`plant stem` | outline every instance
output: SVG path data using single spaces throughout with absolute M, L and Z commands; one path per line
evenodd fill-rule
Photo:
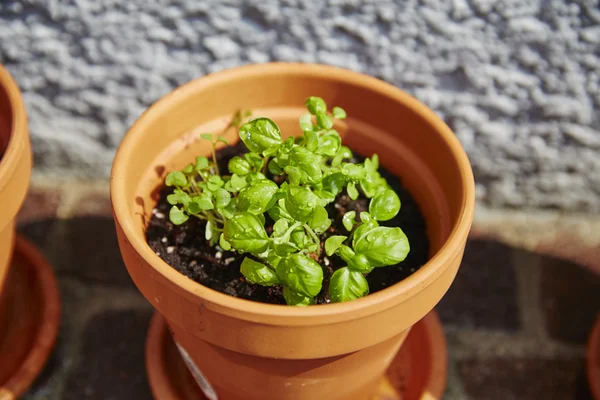
M 212 152 L 213 162 L 215 167 L 216 173 L 216 175 L 220 176 L 219 168 L 218 166 L 216 154 L 216 149 L 215 142 L 211 142 Z
M 313 240 L 317 245 L 317 255 L 320 255 L 321 247 L 321 245 L 320 240 L 316 234 L 308 224 L 304 223 L 303 226 L 308 233 L 312 238 Z

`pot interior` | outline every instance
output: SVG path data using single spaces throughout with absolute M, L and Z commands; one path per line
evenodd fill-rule
M 133 219 L 134 228 L 143 238 L 145 227 L 157 199 L 157 187 L 163 184 L 166 174 L 175 169 L 180 169 L 194 160 L 196 155 L 210 155 L 209 143 L 200 139 L 200 133 L 210 132 L 221 134 L 233 143 L 240 139 L 234 128 L 224 131 L 236 110 L 251 109 L 253 117 L 264 116 L 271 118 L 278 124 L 284 137 L 301 134 L 298 119 L 305 111 L 304 100 L 311 95 L 323 97 L 329 108 L 340 106 L 346 110 L 348 118 L 334 127 L 340 132 L 344 144 L 364 156 L 379 155 L 381 165 L 400 177 L 419 205 L 427 223 L 431 257 L 440 250 L 460 218 L 468 198 L 467 178 L 457 159 L 458 142 L 447 141 L 452 134 L 448 127 L 429 110 L 412 98 L 392 87 L 372 78 L 359 78 L 353 73 L 336 73 L 336 69 L 303 67 L 294 68 L 253 66 L 215 75 L 208 79 L 200 79 L 183 86 L 150 108 L 129 133 L 119 151 L 127 155 L 120 160 L 127 172 L 122 176 L 126 198 L 131 199 L 128 210 Z

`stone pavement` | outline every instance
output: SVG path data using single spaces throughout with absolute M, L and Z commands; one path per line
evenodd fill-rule
M 449 356 L 448 388 L 444 399 L 484 399 L 488 400 L 531 399 L 590 399 L 584 374 L 585 344 L 596 314 L 600 309 L 600 275 L 591 271 L 600 268 L 600 218 L 582 215 L 562 215 L 558 212 L 492 211 L 480 208 L 460 271 L 454 284 L 437 308 L 447 336 Z M 48 181 L 36 176 L 19 217 L 19 230 L 43 250 L 55 269 L 62 300 L 62 321 L 58 344 L 46 368 L 25 399 L 104 400 L 151 399 L 144 366 L 144 343 L 152 309 L 132 283 L 121 260 L 116 240 L 108 195 L 108 182 Z

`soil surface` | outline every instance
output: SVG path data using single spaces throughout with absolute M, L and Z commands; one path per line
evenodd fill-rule
M 218 247 L 211 247 L 204 237 L 205 222 L 192 217 L 184 224 L 177 227 L 168 220 L 170 205 L 165 198 L 172 192 L 172 188 L 165 187 L 157 191 L 157 203 L 149 223 L 146 234 L 149 245 L 164 261 L 183 274 L 197 282 L 218 291 L 237 297 L 266 303 L 286 304 L 280 286 L 268 287 L 248 283 L 240 272 L 240 265 L 245 256 L 232 252 L 224 251 Z M 424 219 L 415 201 L 410 194 L 402 185 L 401 180 L 380 166 L 379 171 L 398 195 L 401 201 L 401 209 L 397 216 L 389 221 L 381 222 L 380 226 L 399 226 L 407 236 L 411 247 L 410 253 L 404 261 L 394 266 L 377 268 L 367 275 L 371 294 L 403 280 L 427 262 L 429 245 Z M 329 215 L 333 219 L 331 228 L 322 235 L 323 242 L 331 235 L 349 235 L 342 223 L 342 217 L 348 211 L 355 210 L 358 215 L 362 211 L 368 211 L 369 200 L 362 195 L 356 200 L 352 200 L 344 193 L 338 196 L 334 202 L 328 206 Z M 345 264 L 338 256 L 328 257 L 323 250 L 319 260 L 324 269 L 323 289 L 316 299 L 317 304 L 329 303 L 328 293 L 329 279 L 333 272 Z M 227 171 L 227 163 L 233 156 L 242 154 L 247 150 L 240 141 L 238 144 L 224 148 L 217 152 L 220 171 Z M 355 153 L 354 162 L 362 162 L 363 157 Z

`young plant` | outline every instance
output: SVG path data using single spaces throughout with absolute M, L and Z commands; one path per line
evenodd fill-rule
M 302 306 L 314 304 L 315 298 L 322 290 L 323 267 L 316 261 L 323 251 L 329 256 L 338 255 L 346 265 L 336 270 L 330 279 L 329 294 L 331 302 L 347 301 L 368 295 L 369 289 L 365 276 L 375 268 L 394 265 L 404 260 L 410 250 L 408 239 L 400 228 L 380 226 L 379 222 L 390 220 L 398 213 L 401 205 L 398 197 L 378 171 L 379 164 L 377 154 L 361 163 L 348 162 L 354 156 L 348 147 L 343 146 L 339 133 L 333 128 L 335 119 L 346 119 L 346 111 L 336 106 L 329 112 L 325 101 L 317 96 L 306 99 L 307 113 L 299 117 L 303 136 L 283 140 L 279 127 L 270 118 L 260 117 L 243 123 L 240 117 L 239 136 L 249 151 L 242 156 L 233 157 L 228 163 L 228 175 L 218 170 L 215 146 L 220 141 L 227 143 L 224 138 L 203 133 L 202 138 L 211 141 L 212 160 L 202 156 L 182 170 L 169 173 L 165 183 L 175 189 L 167 199 L 172 206 L 169 216 L 172 223 L 178 225 L 193 217 L 207 221 L 205 237 L 214 246 L 218 243 L 222 249 L 246 255 L 241 265 L 241 272 L 247 281 L 264 286 L 281 285 L 287 304 Z M 368 212 L 361 212 L 358 219 L 354 210 L 343 215 L 343 224 L 349 234 L 330 236 L 326 234 L 332 222 L 326 207 L 345 191 L 351 199 L 357 199 L 361 192 L 370 200 Z M 269 235 L 266 228 L 266 214 L 274 222 Z

